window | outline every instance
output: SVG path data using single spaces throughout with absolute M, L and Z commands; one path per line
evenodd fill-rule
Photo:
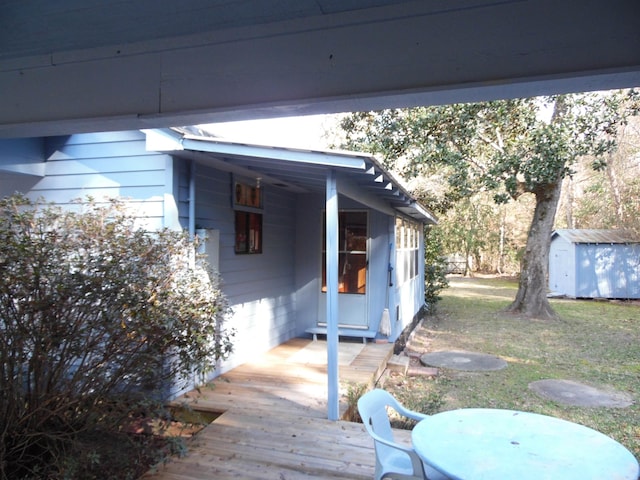
M 259 178 L 255 186 L 250 185 L 245 183 L 235 182 L 233 204 L 235 208 L 239 208 L 248 207 L 252 209 L 263 209 L 262 192 L 259 183 Z
M 420 231 L 420 224 L 397 217 L 396 220 L 396 266 L 395 270 L 396 276 L 396 280 L 399 285 L 417 276 L 419 272 L 419 251 L 420 243 L 419 239 Z
M 240 211 L 235 211 L 235 253 L 240 254 L 255 254 L 262 253 L 262 214 Z
M 262 253 L 263 225 L 262 211 L 263 207 L 263 202 L 262 189 L 260 188 L 259 179 L 257 179 L 256 184 L 242 183 L 234 180 L 233 185 L 233 197 L 232 202 L 235 215 L 235 245 L 234 249 L 236 254 L 258 254 Z

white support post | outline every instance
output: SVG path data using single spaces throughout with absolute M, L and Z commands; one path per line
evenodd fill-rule
M 326 183 L 326 246 L 327 306 L 326 310 L 327 314 L 327 345 L 328 399 L 328 420 L 339 420 L 339 390 L 338 367 L 338 247 L 339 232 L 337 180 L 333 170 L 328 173 Z

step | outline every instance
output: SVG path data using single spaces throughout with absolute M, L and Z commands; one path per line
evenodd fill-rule
M 338 336 L 359 338 L 363 338 L 363 343 L 367 343 L 367 339 L 369 338 L 373 339 L 377 336 L 377 332 L 372 330 L 351 328 L 338 328 Z M 313 335 L 313 340 L 316 341 L 317 339 L 317 335 L 320 334 L 327 335 L 327 327 L 318 327 L 307 328 L 305 332 Z

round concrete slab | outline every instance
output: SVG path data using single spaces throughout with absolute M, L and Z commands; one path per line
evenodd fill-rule
M 420 358 L 421 363 L 426 366 L 445 368 L 464 371 L 494 371 L 503 369 L 507 366 L 507 362 L 500 358 L 495 356 L 481 353 L 462 351 L 440 351 L 422 355 Z
M 595 407 L 624 408 L 630 406 L 633 402 L 631 396 L 617 391 L 600 389 L 569 380 L 550 380 L 533 381 L 529 386 L 530 389 L 542 397 L 567 405 L 586 407 Z

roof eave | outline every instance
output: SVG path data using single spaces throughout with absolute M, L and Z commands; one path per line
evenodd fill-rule
M 165 152 L 194 151 L 208 153 L 225 157 L 252 158 L 256 159 L 265 158 L 285 163 L 310 165 L 326 168 L 330 168 L 359 175 L 361 174 L 367 189 L 377 191 L 380 198 L 386 198 L 393 209 L 418 221 L 429 224 L 437 224 L 436 217 L 417 201 L 390 172 L 386 171 L 379 161 L 370 154 L 355 152 L 311 150 L 263 145 L 233 141 L 216 137 L 192 134 L 183 129 L 152 129 L 142 131 L 146 134 L 148 150 Z

